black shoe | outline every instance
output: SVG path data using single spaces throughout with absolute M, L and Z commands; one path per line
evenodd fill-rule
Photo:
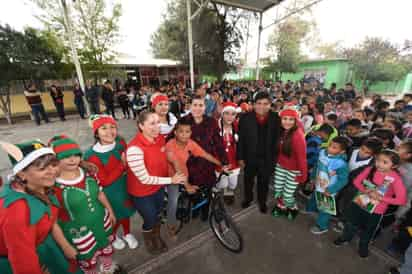
M 391 267 L 389 271 L 389 274 L 400 274 L 400 271 L 398 267 Z
M 292 221 L 295 220 L 299 212 L 299 210 L 297 209 L 287 209 L 287 216 L 288 220 Z
M 341 246 L 345 245 L 349 243 L 348 241 L 340 237 L 334 241 L 335 246 Z
M 369 255 L 368 247 L 360 247 L 358 250 L 359 257 L 363 258 L 367 258 Z
M 241 205 L 243 209 L 247 209 L 246 208 L 250 207 L 251 203 L 250 201 L 243 201 Z
M 265 204 L 261 204 L 263 205 L 259 205 L 259 209 L 262 214 L 266 214 L 267 212 L 267 205 Z

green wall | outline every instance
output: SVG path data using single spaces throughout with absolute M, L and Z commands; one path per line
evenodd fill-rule
M 294 73 L 282 73 L 281 80 L 285 81 L 289 80 L 296 81 L 303 79 L 305 73 L 312 72 L 318 73 L 322 72 L 326 72 L 324 87 L 328 88 L 332 83 L 336 83 L 338 88 L 343 88 L 346 82 L 353 82 L 359 91 L 362 86 L 361 80 L 353 79 L 353 72 L 351 71 L 350 64 L 347 59 L 333 59 L 331 60 L 317 60 L 300 63 L 298 72 Z M 374 84 L 369 87 L 370 92 L 386 94 L 398 94 L 412 91 L 412 73 L 405 75 L 405 77 L 399 81 L 387 82 L 379 82 Z M 246 68 L 239 72 L 230 73 L 226 74 L 226 78 L 232 80 L 255 80 L 256 74 L 254 68 Z M 261 73 L 261 79 L 268 80 L 274 80 L 274 74 L 263 70 Z

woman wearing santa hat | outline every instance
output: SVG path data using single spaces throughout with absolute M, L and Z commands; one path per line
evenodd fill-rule
M 154 112 L 158 115 L 160 122 L 160 134 L 166 137 L 173 131 L 174 127 L 177 122 L 177 119 L 175 115 L 169 111 L 169 100 L 167 96 L 161 93 L 155 93 L 151 98 L 151 107 L 153 111 Z
M 238 179 L 240 171 L 240 167 L 237 160 L 236 150 L 236 146 L 238 139 L 238 125 L 237 116 L 239 112 L 241 112 L 240 108 L 234 103 L 230 102 L 227 102 L 222 104 L 221 117 L 219 120 L 220 135 L 222 138 L 226 154 L 228 161 L 228 170 L 231 176 L 223 176 L 219 182 L 217 187 L 224 189 L 224 199 L 227 204 L 233 204 L 235 196 L 234 195 L 234 191 L 236 188 L 238 183 Z M 221 170 L 217 170 L 218 174 Z

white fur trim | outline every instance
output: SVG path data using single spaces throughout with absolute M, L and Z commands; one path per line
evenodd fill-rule
M 231 110 L 237 113 L 240 113 L 241 112 L 241 108 L 237 107 L 236 108 L 232 106 L 225 106 L 227 107 L 223 107 L 221 112 L 223 113 L 229 110 Z
M 103 145 L 98 142 L 93 146 L 93 150 L 96 152 L 101 153 L 105 153 L 110 151 L 114 149 L 116 145 L 116 142 L 113 143 L 108 145 Z
M 48 154 L 52 154 L 55 155 L 55 154 L 52 148 L 46 147 L 44 147 L 33 151 L 30 153 L 20 161 L 13 167 L 13 175 L 17 175 L 16 174 L 24 169 L 37 159 L 43 156 Z

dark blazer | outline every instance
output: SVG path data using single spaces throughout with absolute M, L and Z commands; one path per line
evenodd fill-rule
M 237 146 L 237 159 L 245 161 L 246 165 L 254 163 L 257 159 L 258 130 L 258 126 L 255 111 L 241 115 L 239 123 L 239 140 Z M 265 167 L 269 173 L 272 172 L 277 159 L 279 139 L 280 139 L 280 127 L 281 125 L 279 117 L 276 113 L 270 111 L 268 119 L 268 125 L 265 148 L 267 152 L 265 156 Z M 306 155 L 302 156 L 306 158 Z

